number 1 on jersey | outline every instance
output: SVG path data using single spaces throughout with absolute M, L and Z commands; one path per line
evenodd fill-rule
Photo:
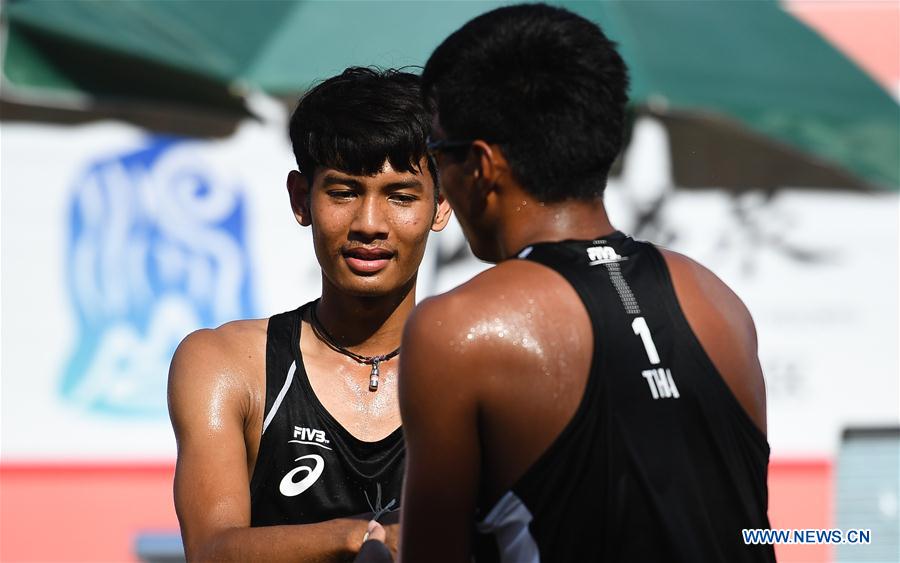
M 657 350 L 653 341 L 651 333 L 644 317 L 640 316 L 634 319 L 632 326 L 635 335 L 639 335 L 644 345 L 648 357 L 651 364 L 660 364 L 660 359 Z

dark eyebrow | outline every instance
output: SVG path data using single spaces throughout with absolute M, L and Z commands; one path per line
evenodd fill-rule
M 322 183 L 322 187 L 325 188 L 335 185 L 342 185 L 358 189 L 361 187 L 361 183 L 353 178 L 334 174 L 329 172 L 323 178 Z
M 363 189 L 363 183 L 355 178 L 341 175 L 330 172 L 322 178 L 322 188 L 327 188 L 336 185 L 340 185 L 356 189 Z M 423 184 L 419 179 L 413 178 L 405 180 L 400 180 L 387 183 L 381 186 L 381 190 L 388 191 L 407 189 L 423 190 Z
M 410 189 L 422 189 L 423 185 L 421 181 L 412 177 L 411 179 L 407 180 L 391 182 L 383 186 L 383 189 L 387 190 Z

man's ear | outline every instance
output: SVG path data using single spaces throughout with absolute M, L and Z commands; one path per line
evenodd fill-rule
M 448 223 L 451 215 L 451 208 L 449 203 L 442 193 L 437 193 L 437 207 L 431 230 L 435 232 L 438 232 L 444 229 Z
M 484 192 L 485 196 L 489 192 L 495 190 L 498 179 L 506 167 L 506 162 L 504 157 L 497 147 L 493 147 L 483 140 L 477 140 L 473 142 L 471 154 L 474 158 L 474 162 L 470 160 L 471 164 L 474 169 L 472 172 L 477 188 Z
M 298 223 L 303 226 L 311 226 L 310 197 L 310 187 L 306 176 L 297 170 L 293 170 L 289 172 L 286 183 L 292 209 Z
M 479 140 L 472 143 L 473 152 L 477 158 L 475 177 L 490 184 L 495 184 L 500 180 L 502 176 L 509 174 L 510 168 L 502 149 L 498 146 L 492 146 L 485 141 Z

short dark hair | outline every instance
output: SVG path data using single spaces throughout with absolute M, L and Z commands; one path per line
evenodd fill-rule
M 289 134 L 299 171 L 311 178 L 317 167 L 324 166 L 355 175 L 373 175 L 378 173 L 387 159 L 395 170 L 422 174 L 420 162 L 427 154 L 426 143 L 431 127 L 431 115 L 423 103 L 419 76 L 400 70 L 357 67 L 350 67 L 341 73 L 318 84 L 301 97 L 290 119 Z M 427 166 L 437 186 L 437 175 L 430 157 Z
M 437 107 L 440 124 L 450 139 L 479 139 L 498 144 L 509 161 L 516 178 L 526 191 L 543 201 L 553 202 L 568 199 L 592 199 L 602 195 L 610 168 L 622 146 L 628 83 L 627 69 L 615 46 L 597 25 L 565 9 L 538 3 L 499 8 L 477 17 L 449 36 L 430 56 L 422 75 L 422 88 L 428 104 Z

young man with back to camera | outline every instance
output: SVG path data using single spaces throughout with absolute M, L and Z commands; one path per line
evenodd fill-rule
M 628 72 L 615 47 L 596 25 L 568 11 L 543 5 L 521 5 L 496 9 L 469 22 L 438 46 L 423 72 L 423 92 L 436 108 L 430 150 L 438 162 L 443 193 L 450 200 L 475 256 L 498 265 L 452 291 L 421 302 L 405 325 L 399 401 L 408 445 L 400 558 L 404 561 L 541 561 L 773 561 L 772 545 L 743 545 L 742 528 L 767 528 L 767 476 L 766 401 L 753 321 L 740 299 L 706 268 L 679 254 L 630 238 L 612 226 L 601 199 L 609 170 L 622 145 Z
M 449 219 L 449 207 L 437 194 L 435 170 L 425 151 L 431 118 L 422 103 L 418 76 L 402 72 L 353 68 L 312 88 L 300 101 L 290 121 L 290 136 L 299 169 L 288 174 L 287 187 L 296 221 L 311 228 L 315 253 L 322 270 L 322 297 L 295 310 L 266 319 L 237 321 L 189 335 L 179 347 L 171 364 L 169 388 L 170 413 L 179 445 L 174 497 L 188 560 L 333 561 L 352 559 L 366 535 L 368 519 L 399 508 L 404 451 L 397 400 L 397 360 L 403 324 L 415 303 L 416 276 L 429 232 L 441 230 Z M 396 545 L 395 526 L 386 526 L 388 544 Z

